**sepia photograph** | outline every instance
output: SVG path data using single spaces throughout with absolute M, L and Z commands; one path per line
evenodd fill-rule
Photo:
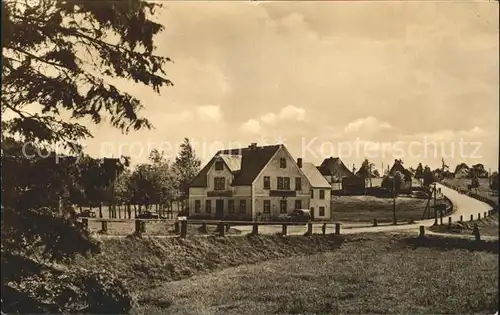
M 499 0 L 450 1 L 278 1 L 256 0 L 211 1 L 87 0 L 2 0 L 1 5 L 1 275 L 1 314 L 394 314 L 498 314 L 499 244 L 499 54 Z

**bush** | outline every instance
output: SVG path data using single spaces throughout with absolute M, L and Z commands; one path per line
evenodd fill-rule
M 17 282 L 10 282 L 2 285 L 2 312 L 11 313 L 81 313 L 104 314 L 121 314 L 128 313 L 134 304 L 134 299 L 123 282 L 107 272 L 99 272 L 75 269 L 65 272 L 57 272 L 47 269 L 43 272 L 34 274 Z

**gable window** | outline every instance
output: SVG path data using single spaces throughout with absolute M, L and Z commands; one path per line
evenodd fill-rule
M 214 177 L 214 190 L 225 190 L 225 178 L 223 177 Z
M 271 205 L 270 200 L 264 200 L 263 209 L 263 213 L 267 214 L 271 213 L 270 212 Z
M 295 182 L 295 189 L 296 191 L 300 191 L 302 190 L 301 179 L 300 177 L 296 177 Z
M 206 200 L 205 208 L 206 212 L 207 213 L 211 213 L 211 200 Z
M 319 199 L 323 200 L 324 198 L 325 200 L 325 191 L 324 190 L 320 190 L 320 194 Z
M 201 210 L 201 200 L 195 200 L 195 204 L 194 207 L 195 213 L 199 213 Z
M 315 190 L 311 189 L 311 198 L 314 198 L 314 191 Z
M 234 208 L 235 204 L 233 199 L 229 199 L 228 202 L 228 212 L 230 213 L 234 213 L 235 207 Z
M 221 161 L 216 161 L 215 164 L 215 170 L 220 171 L 224 169 L 223 162 Z
M 240 200 L 240 213 L 246 213 L 246 200 Z
M 325 216 L 325 207 L 319 207 L 319 216 Z
M 280 158 L 280 168 L 286 168 L 286 158 Z
M 271 185 L 270 181 L 270 177 L 268 176 L 264 176 L 263 181 L 264 181 L 263 184 L 264 189 L 270 189 Z
M 290 190 L 290 178 L 288 177 L 284 177 L 284 190 Z
M 302 200 L 298 199 L 299 200 L 295 200 L 295 209 L 302 209 Z
M 280 213 L 287 213 L 287 200 L 280 200 Z

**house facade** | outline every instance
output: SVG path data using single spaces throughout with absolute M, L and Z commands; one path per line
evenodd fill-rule
M 331 209 L 331 192 L 332 188 L 330 184 L 314 164 L 310 163 L 303 163 L 302 169 L 311 186 L 309 207 L 310 207 L 312 217 L 316 220 L 328 220 L 332 218 Z
M 285 217 L 297 208 L 309 208 L 310 194 L 310 185 L 301 168 L 292 157 L 284 145 L 260 146 L 253 142 L 249 147 L 245 148 L 218 151 L 215 155 L 192 181 L 189 190 L 189 215 L 208 217 L 219 219 L 244 220 L 269 219 L 276 217 Z

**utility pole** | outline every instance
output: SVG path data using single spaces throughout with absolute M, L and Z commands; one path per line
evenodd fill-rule
M 433 191 L 434 195 L 434 212 L 435 220 L 434 225 L 438 225 L 437 216 L 437 200 L 436 191 L 437 193 L 436 188 L 436 183 L 434 183 Z
M 396 178 L 397 177 L 393 176 L 393 224 L 396 225 L 397 225 L 396 212 L 396 189 L 395 191 L 396 183 Z

